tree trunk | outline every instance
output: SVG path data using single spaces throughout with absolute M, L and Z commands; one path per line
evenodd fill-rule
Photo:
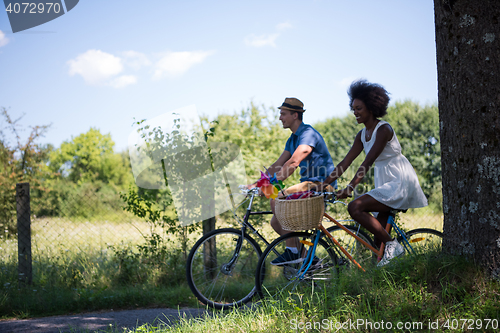
M 449 253 L 469 256 L 490 270 L 495 276 L 500 276 L 500 116 L 500 63 L 500 0 L 434 0 L 438 80 L 438 88 L 442 161 L 444 228 L 445 241 L 442 248 Z

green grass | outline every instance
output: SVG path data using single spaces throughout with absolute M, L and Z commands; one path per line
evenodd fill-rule
M 162 245 L 164 252 L 153 252 L 146 256 L 141 256 L 136 245 L 147 245 L 143 236 L 150 236 L 152 231 L 148 224 L 128 218 L 111 218 L 104 220 L 41 218 L 32 220 L 32 256 L 33 284 L 24 288 L 18 285 L 17 243 L 16 239 L 0 239 L 0 318 L 5 319 L 34 317 L 109 309 L 126 309 L 138 307 L 158 307 L 197 306 L 199 303 L 190 290 L 185 279 L 185 261 L 187 254 L 181 251 L 179 238 L 168 235 L 164 236 Z M 188 252 L 201 235 L 201 231 L 189 235 Z M 273 233 L 267 223 L 262 231 L 271 241 Z M 219 220 L 217 227 L 229 226 Z
M 146 223 L 136 221 L 118 222 L 110 220 L 98 221 L 89 221 L 62 219 L 35 219 L 32 223 L 32 257 L 33 283 L 29 286 L 20 287 L 17 280 L 17 241 L 10 239 L 0 241 L 0 318 L 23 318 L 108 309 L 167 306 L 165 307 L 192 306 L 197 304 L 185 282 L 184 254 L 179 250 L 175 241 L 164 244 L 168 247 L 168 255 L 161 263 L 152 262 L 152 258 L 140 258 L 136 245 L 144 243 L 143 235 L 149 235 L 151 231 Z M 192 235 L 194 239 L 200 236 Z
M 435 255 L 408 257 L 386 268 L 380 269 L 372 268 L 363 273 L 359 270 L 352 270 L 341 276 L 335 286 L 319 295 L 312 301 L 291 301 L 287 298 L 273 302 L 264 301 L 251 309 L 236 309 L 224 312 L 217 312 L 214 316 L 203 319 L 181 319 L 179 324 L 170 328 L 153 327 L 147 324 L 131 332 L 265 332 L 335 332 L 343 324 L 342 332 L 426 332 L 430 331 L 443 332 L 499 332 L 492 325 L 487 329 L 469 329 L 479 324 L 486 325 L 486 319 L 500 319 L 500 285 L 498 281 L 492 280 L 479 268 L 464 258 Z M 445 329 L 447 324 L 452 328 L 454 319 L 474 319 L 474 326 L 458 321 L 459 325 L 458 329 Z M 439 329 L 431 329 L 432 325 L 438 325 Z M 396 330 L 399 322 L 403 329 Z
M 136 246 L 144 241 L 142 235 L 149 235 L 150 229 L 145 223 L 110 219 L 106 221 L 75 221 L 56 219 L 38 219 L 33 221 L 33 285 L 20 288 L 17 282 L 17 242 L 13 240 L 0 240 L 0 318 L 24 318 L 110 309 L 128 309 L 140 307 L 202 307 L 192 294 L 185 281 L 185 260 L 178 241 L 171 236 L 161 263 L 153 257 L 144 258 L 138 255 Z M 186 332 L 212 331 L 229 332 L 239 331 L 244 332 L 292 332 L 293 319 L 298 323 L 316 323 L 325 320 L 332 324 L 359 320 L 402 322 L 419 321 L 426 324 L 430 321 L 445 323 L 447 319 L 473 318 L 477 319 L 500 318 L 500 289 L 498 281 L 490 280 L 483 271 L 464 259 L 437 255 L 428 257 L 407 257 L 397 264 L 385 269 L 351 270 L 342 276 L 333 288 L 318 296 L 322 301 L 295 303 L 285 299 L 274 303 L 263 302 L 257 307 L 223 312 L 206 319 L 184 319 L 169 331 Z M 402 214 L 401 223 L 405 228 L 428 227 L 442 229 L 442 216 L 421 210 Z M 166 329 L 146 326 L 133 332 L 162 332 Z M 265 222 L 262 232 L 272 240 L 273 234 Z M 189 247 L 193 245 L 200 234 L 190 235 Z M 311 332 L 329 330 L 311 328 Z

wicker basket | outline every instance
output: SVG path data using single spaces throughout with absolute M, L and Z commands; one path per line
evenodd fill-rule
M 283 229 L 290 231 L 294 231 L 307 230 L 315 228 L 320 224 L 325 210 L 323 194 L 322 196 L 311 197 L 303 199 L 290 200 L 278 199 L 275 200 L 275 214 Z

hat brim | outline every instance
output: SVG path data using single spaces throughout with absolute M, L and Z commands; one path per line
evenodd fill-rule
M 279 109 L 283 109 L 291 111 L 300 112 L 304 112 L 307 110 L 303 109 L 295 109 L 284 106 L 280 106 L 280 107 L 277 108 Z

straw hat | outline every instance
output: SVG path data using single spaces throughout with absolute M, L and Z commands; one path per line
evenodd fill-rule
M 285 100 L 283 103 L 278 109 L 283 109 L 300 112 L 305 112 L 305 109 L 302 107 L 304 106 L 302 102 L 299 99 L 295 98 L 285 98 Z

